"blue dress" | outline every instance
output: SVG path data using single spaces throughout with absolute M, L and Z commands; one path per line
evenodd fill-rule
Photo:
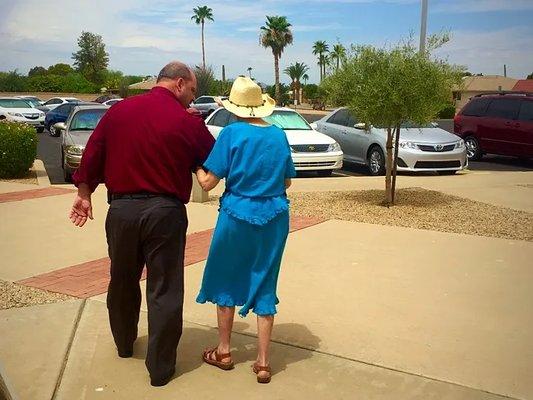
M 278 301 L 276 290 L 281 260 L 289 230 L 289 202 L 286 196 L 284 180 L 296 176 L 289 145 L 284 132 L 276 126 L 261 127 L 237 121 L 222 130 L 204 166 L 218 177 L 226 179 L 226 189 L 220 200 L 219 214 L 204 272 L 201 288 L 196 300 L 200 303 L 211 302 L 221 306 L 242 306 L 238 313 L 244 317 L 251 310 L 258 315 L 275 315 Z

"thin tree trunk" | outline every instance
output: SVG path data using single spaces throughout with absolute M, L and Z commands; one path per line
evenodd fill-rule
M 397 174 L 398 156 L 399 146 L 400 126 L 397 126 L 395 130 L 394 154 L 393 166 L 392 179 L 392 186 L 391 190 L 392 194 L 392 203 L 394 206 L 395 200 L 396 178 Z
M 203 67 L 204 71 L 206 69 L 205 56 L 204 39 L 204 23 L 202 20 L 202 26 L 201 30 L 202 36 L 202 51 L 203 63 Z
M 279 78 L 279 59 L 277 54 L 274 54 L 275 72 L 275 94 L 277 106 L 281 104 Z
M 337 70 L 338 72 L 340 62 L 340 58 L 338 56 L 336 62 L 337 60 Z
M 386 188 L 386 206 L 389 207 L 393 204 L 392 192 L 391 177 L 392 168 L 392 164 L 393 148 L 392 144 L 393 138 L 393 131 L 391 127 L 387 127 L 386 158 L 386 182 L 385 180 Z
M 320 81 L 321 83 L 323 79 L 323 75 L 322 60 L 322 53 L 319 53 L 319 60 L 320 76 Z

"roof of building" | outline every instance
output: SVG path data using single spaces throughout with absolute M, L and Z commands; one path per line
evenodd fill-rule
M 128 86 L 129 89 L 150 90 L 156 85 L 156 78 L 154 77 L 141 82 L 135 83 Z
M 533 79 L 527 79 L 523 80 L 518 80 L 518 81 L 513 88 L 513 91 L 529 92 L 533 93 Z
M 467 76 L 463 78 L 463 82 L 462 91 L 499 91 L 501 90 L 506 91 L 513 90 L 513 88 L 518 81 L 517 79 L 502 76 L 498 75 L 488 75 L 484 76 Z

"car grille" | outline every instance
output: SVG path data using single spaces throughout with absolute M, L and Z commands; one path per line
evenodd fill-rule
M 28 119 L 38 119 L 39 115 L 40 114 L 30 114 L 28 113 L 26 114 L 27 113 L 23 114 L 24 117 Z
M 428 168 L 426 169 L 432 168 L 436 169 L 443 168 L 457 168 L 461 167 L 461 164 L 459 160 L 455 160 L 457 161 L 420 161 L 416 162 L 414 168 Z
M 335 165 L 335 161 L 328 161 L 326 162 L 295 162 L 294 164 L 295 168 L 302 167 L 322 167 L 331 166 Z
M 443 145 L 427 145 L 417 144 L 418 148 L 423 151 L 428 152 L 446 152 L 451 151 L 455 148 L 455 144 Z
M 306 145 L 308 144 L 304 145 L 292 145 L 291 148 L 296 152 L 326 152 L 329 146 L 328 144 L 314 144 Z

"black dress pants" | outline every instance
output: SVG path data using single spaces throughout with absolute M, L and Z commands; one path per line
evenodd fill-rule
M 131 354 L 136 337 L 141 301 L 140 279 L 145 263 L 147 268 L 148 342 L 146 365 L 152 379 L 161 379 L 173 374 L 175 370 L 177 347 L 182 331 L 182 318 L 184 287 L 184 252 L 188 220 L 184 204 L 175 198 L 163 196 L 144 198 L 119 198 L 111 201 L 106 221 L 106 231 L 109 255 L 111 262 L 111 278 L 108 289 L 107 304 L 112 334 L 119 354 Z

